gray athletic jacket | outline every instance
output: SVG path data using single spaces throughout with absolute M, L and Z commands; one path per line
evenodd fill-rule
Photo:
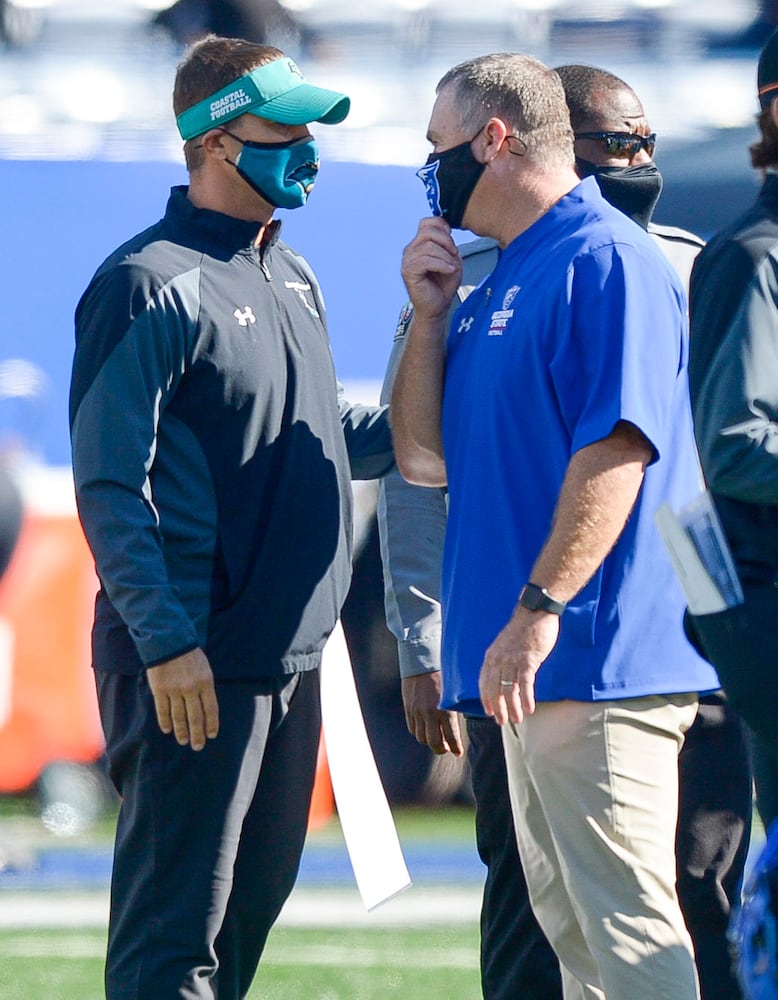
M 184 188 L 173 189 L 164 218 L 117 250 L 98 270 L 78 305 L 70 406 L 73 465 L 79 514 L 101 578 L 93 631 L 94 668 L 131 674 L 200 646 L 206 651 L 216 678 L 253 678 L 315 668 L 348 590 L 351 564 L 351 478 L 373 478 L 394 465 L 386 412 L 380 408 L 352 407 L 338 393 L 319 287 L 306 261 L 275 237 L 258 249 L 252 246 L 259 226 L 193 207 Z
M 778 563 L 778 175 L 768 174 L 755 204 L 729 227 L 714 237 L 696 262 L 691 283 L 691 330 L 689 376 L 696 436 L 703 469 L 743 579 L 773 579 Z

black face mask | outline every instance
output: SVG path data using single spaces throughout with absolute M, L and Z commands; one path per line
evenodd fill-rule
M 599 166 L 589 161 L 576 157 L 576 169 L 580 177 L 594 176 L 604 198 L 646 230 L 662 190 L 663 178 L 654 162 L 630 167 Z
M 485 168 L 485 164 L 479 162 L 473 155 L 471 146 L 473 139 L 439 153 L 430 154 L 424 166 L 416 174 L 423 181 L 431 211 L 434 216 L 442 216 L 452 228 L 462 228 L 463 218 L 470 198 Z

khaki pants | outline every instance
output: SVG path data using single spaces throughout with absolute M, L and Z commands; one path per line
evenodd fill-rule
M 519 726 L 505 725 L 503 737 L 517 837 L 534 911 L 562 964 L 565 1000 L 604 998 L 616 1000 L 695 1000 L 699 995 L 691 941 L 686 930 L 676 894 L 675 835 L 678 799 L 678 753 L 697 710 L 696 695 L 675 695 L 588 703 L 568 701 L 543 703 Z

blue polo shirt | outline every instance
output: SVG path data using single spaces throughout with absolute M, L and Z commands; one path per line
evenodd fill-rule
M 700 491 L 686 378 L 687 343 L 685 294 L 674 271 L 646 233 L 603 199 L 592 177 L 582 182 L 504 250 L 495 269 L 457 310 L 449 332 L 443 422 L 450 505 L 443 565 L 443 707 L 483 714 L 477 682 L 486 649 L 506 624 L 548 534 L 564 475 L 573 453 L 609 435 L 620 419 L 634 423 L 653 445 L 654 455 L 632 514 L 620 538 L 591 581 L 572 600 L 562 618 L 559 641 L 536 676 L 536 697 L 542 701 L 569 699 L 586 701 L 715 689 L 720 685 L 713 669 L 692 650 L 681 629 L 685 601 L 653 521 L 654 512 L 666 500 L 676 509 Z

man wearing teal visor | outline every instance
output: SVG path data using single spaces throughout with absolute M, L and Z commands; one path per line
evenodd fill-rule
M 305 837 L 320 734 L 319 671 L 321 652 L 347 594 L 351 564 L 351 480 L 379 477 L 394 465 L 386 409 L 346 403 L 334 373 L 321 293 L 309 265 L 280 240 L 274 208 L 303 206 L 314 183 L 319 158 L 307 123 L 342 121 L 350 109 L 347 96 L 309 85 L 291 59 L 273 47 L 211 36 L 189 50 L 177 73 L 173 99 L 191 183 L 173 190 L 163 219 L 116 250 L 99 268 L 78 305 L 70 409 L 73 462 L 79 513 L 101 579 L 91 642 L 110 775 L 121 797 L 112 880 L 106 983 L 107 1000 L 238 1000 L 248 993 L 268 934 L 295 882 Z
M 312 136 L 306 131 L 284 140 L 253 141 L 243 138 L 226 128 L 228 122 L 248 114 L 285 126 L 303 126 L 312 121 L 337 124 L 348 115 L 350 102 L 347 96 L 307 84 L 293 60 L 283 57 L 267 62 L 178 114 L 177 123 L 181 136 L 188 142 L 215 129 L 220 130 L 239 143 L 241 147 L 232 163 L 240 176 L 267 202 L 275 207 L 296 208 L 304 204 L 314 184 L 319 164 L 318 149 Z

